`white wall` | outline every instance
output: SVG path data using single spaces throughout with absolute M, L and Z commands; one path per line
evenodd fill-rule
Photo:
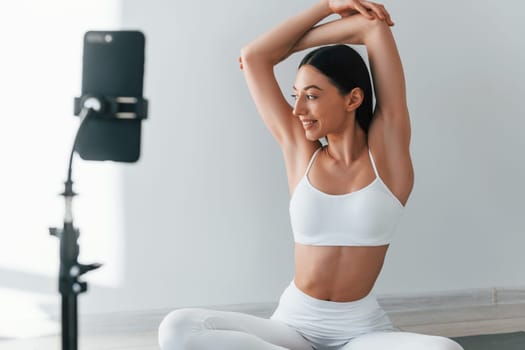
M 107 210 L 90 209 L 89 215 L 104 218 L 108 211 L 124 217 L 115 235 L 123 235 L 113 251 L 93 251 L 85 262 L 104 260 L 107 266 L 87 276 L 91 290 L 81 297 L 81 313 L 275 301 L 293 276 L 293 242 L 288 215 L 289 193 L 281 151 L 257 114 L 236 61 L 241 47 L 259 34 L 314 2 L 252 1 L 151 1 L 127 0 L 123 2 L 122 26 L 126 29 L 142 29 L 147 41 L 145 92 L 151 103 L 150 119 L 144 122 L 142 160 L 133 166 L 111 165 L 121 173 L 122 197 L 114 198 Z M 415 187 L 375 288 L 376 294 L 409 293 L 491 287 L 525 287 L 522 269 L 525 264 L 523 208 L 525 168 L 521 151 L 525 149 L 522 134 L 525 122 L 519 102 L 525 94 L 524 45 L 519 35 L 523 30 L 518 14 L 525 12 L 525 3 L 514 1 L 506 7 L 488 1 L 431 3 L 386 1 L 396 25 L 393 29 L 404 65 L 412 124 L 411 148 L 416 177 Z M 276 68 L 284 93 L 289 95 L 300 53 Z M 113 284 L 96 281 L 105 268 L 118 272 Z M 62 202 L 54 193 L 45 197 L 45 203 Z M 105 180 L 85 178 L 81 181 L 102 184 Z M 92 233 L 79 226 L 86 239 Z M 81 195 L 97 196 L 85 188 Z M 94 164 L 77 162 L 83 169 Z M 9 187 L 23 186 L 14 179 Z M 55 176 L 58 184 L 62 179 L 62 171 Z M 16 278 L 16 270 L 6 276 Z

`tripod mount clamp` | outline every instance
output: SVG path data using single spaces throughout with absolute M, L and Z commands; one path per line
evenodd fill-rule
M 66 218 L 62 229 L 54 227 L 49 228 L 50 235 L 57 237 L 60 241 L 60 257 L 59 280 L 59 292 L 64 296 L 70 296 L 79 294 L 87 291 L 87 283 L 79 280 L 79 277 L 88 272 L 97 269 L 103 265 L 98 263 L 88 264 L 80 264 L 78 261 L 79 251 L 78 240 L 80 233 L 78 229 L 74 228 L 70 214 L 66 214 Z M 72 196 L 77 195 L 70 189 L 66 189 L 61 195 L 66 197 L 66 202 L 70 202 Z M 68 186 L 66 182 L 66 187 Z
M 90 94 L 86 94 L 79 97 L 74 97 L 74 115 L 79 116 L 83 109 L 92 109 L 100 116 L 107 118 L 128 119 L 146 119 L 148 112 L 148 100 L 141 97 L 129 97 L 102 96 Z

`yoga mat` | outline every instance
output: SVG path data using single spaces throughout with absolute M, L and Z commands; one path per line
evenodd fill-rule
M 460 344 L 466 350 L 525 350 L 525 332 L 513 332 L 511 333 L 506 333 L 482 335 L 467 336 L 451 338 Z

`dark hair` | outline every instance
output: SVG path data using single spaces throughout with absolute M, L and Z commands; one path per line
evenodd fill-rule
M 364 93 L 364 98 L 362 103 L 356 111 L 356 119 L 359 125 L 367 135 L 372 118 L 372 88 L 368 68 L 359 53 L 352 48 L 346 45 L 332 45 L 318 48 L 308 53 L 301 61 L 298 68 L 306 64 L 313 66 L 327 77 L 338 89 L 341 95 L 347 95 L 353 88 L 358 87 L 362 89 Z

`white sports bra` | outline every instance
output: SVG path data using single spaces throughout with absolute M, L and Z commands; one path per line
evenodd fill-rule
M 379 177 L 370 149 L 368 150 L 376 177 L 373 182 L 361 189 L 347 194 L 334 195 L 325 193 L 315 188 L 308 179 L 307 175 L 317 154 L 323 148 L 321 147 L 314 152 L 304 175 L 292 194 L 289 209 L 293 233 L 295 242 L 306 245 L 327 246 L 376 246 L 389 244 L 402 214 L 404 207 Z

